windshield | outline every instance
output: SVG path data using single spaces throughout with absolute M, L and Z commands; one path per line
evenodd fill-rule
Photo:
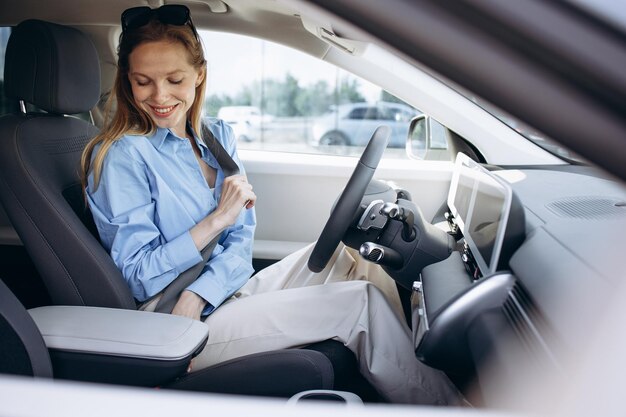
M 469 96 L 461 89 L 457 89 L 457 91 L 469 98 L 473 102 L 497 118 L 508 126 L 548 152 L 569 162 L 581 163 L 585 162 L 583 158 L 552 140 L 546 135 L 532 128 L 510 115 L 499 109 L 482 99 L 473 96 Z

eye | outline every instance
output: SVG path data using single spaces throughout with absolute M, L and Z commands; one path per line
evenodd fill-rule
M 177 85 L 182 83 L 183 79 L 182 78 L 180 79 L 171 79 L 168 81 L 172 84 Z
M 147 86 L 150 82 L 151 81 L 143 79 L 135 78 L 133 79 L 134 83 L 139 86 Z

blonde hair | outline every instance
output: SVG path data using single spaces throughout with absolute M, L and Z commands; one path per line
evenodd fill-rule
M 93 172 L 94 180 L 94 189 L 98 187 L 102 172 L 103 163 L 108 151 L 113 144 L 127 133 L 150 136 L 156 132 L 156 126 L 147 112 L 138 107 L 135 103 L 128 75 L 129 71 L 129 57 L 133 50 L 141 44 L 148 42 L 164 41 L 177 42 L 183 45 L 188 53 L 190 64 L 199 71 L 206 71 L 206 63 L 202 46 L 193 29 L 187 24 L 179 26 L 164 24 L 155 19 L 143 26 L 121 34 L 118 49 L 118 62 L 116 75 L 111 95 L 107 101 L 105 112 L 105 122 L 102 131 L 89 142 L 81 155 L 82 181 L 83 189 L 86 189 L 88 176 Z M 195 91 L 195 99 L 189 111 L 188 120 L 195 132 L 200 132 L 201 114 L 207 77 L 204 76 Z M 92 155 L 95 147 L 101 144 L 95 156 Z M 110 116 L 114 107 L 116 107 L 112 119 Z

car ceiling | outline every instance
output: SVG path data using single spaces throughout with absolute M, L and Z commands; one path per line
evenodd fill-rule
M 145 6 L 157 7 L 165 3 L 186 4 L 190 9 L 195 25 L 203 29 L 239 33 L 284 43 L 318 57 L 323 57 L 329 46 L 306 31 L 296 11 L 280 2 L 273 0 L 195 0 L 191 1 L 179 0 L 168 2 L 161 1 L 111 0 L 104 1 L 88 0 L 65 0 L 61 2 L 52 2 L 45 0 L 25 0 L 8 4 L 10 0 L 2 0 L 2 9 L 0 13 L 0 25 L 15 25 L 28 18 L 40 19 L 73 26 L 119 26 L 120 12 L 130 7 Z
M 51 2 L 44 0 L 25 0 L 17 2 L 12 2 L 11 7 L 4 6 L 2 12 L 2 22 L 15 24 L 29 16 L 33 18 L 49 20 L 64 24 L 101 24 L 106 25 L 119 24 L 120 12 L 128 7 L 143 6 L 157 7 L 163 4 L 185 4 L 191 9 L 193 18 L 205 24 L 217 21 L 213 15 L 232 15 L 234 19 L 253 21 L 263 13 L 293 17 L 293 13 L 287 8 L 274 1 L 262 0 L 249 1 L 243 0 L 199 0 L 187 1 L 183 0 L 172 2 L 163 1 L 113 0 L 102 1 L 92 0 L 64 0 L 60 2 Z M 192 12 L 198 12 L 199 18 Z
M 51 2 L 47 0 L 25 0 L 9 4 L 9 0 L 0 0 L 0 26 L 13 26 L 26 19 L 39 19 L 77 27 L 90 36 L 98 49 L 103 70 L 102 89 L 103 94 L 108 92 L 113 82 L 114 71 L 109 69 L 115 66 L 116 58 L 114 49 L 120 28 L 119 24 L 121 11 L 131 7 L 144 6 L 157 7 L 163 4 L 186 4 L 190 9 L 194 23 L 199 29 L 238 33 L 277 42 L 299 50 L 321 59 L 325 56 L 330 46 L 306 30 L 297 12 L 280 2 L 273 0 L 195 0 L 191 1 L 181 0 L 172 1 L 154 0 L 145 1 L 135 0 L 64 0 L 60 2 Z

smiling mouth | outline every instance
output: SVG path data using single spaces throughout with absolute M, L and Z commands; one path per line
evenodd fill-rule
M 164 117 L 170 115 L 178 105 L 177 103 L 176 105 L 165 107 L 158 107 L 150 106 L 154 113 L 158 116 Z

